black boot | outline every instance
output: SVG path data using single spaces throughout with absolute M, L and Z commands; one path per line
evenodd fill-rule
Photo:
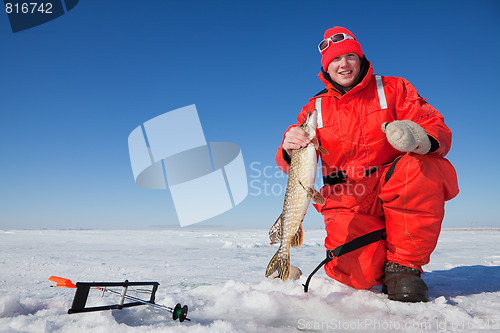
M 393 262 L 388 262 L 385 266 L 385 271 L 383 280 L 384 284 L 382 291 L 388 294 L 388 299 L 403 302 L 428 302 L 428 290 L 427 286 L 420 276 L 421 274 L 419 270 L 401 265 Z

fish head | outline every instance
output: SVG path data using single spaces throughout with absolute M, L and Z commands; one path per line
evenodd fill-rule
M 316 136 L 317 120 L 318 115 L 316 109 L 311 112 L 308 112 L 307 116 L 305 120 L 301 125 L 302 130 L 303 129 L 309 134 L 310 138 L 314 138 Z

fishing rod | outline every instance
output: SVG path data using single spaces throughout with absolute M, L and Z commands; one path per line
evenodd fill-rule
M 77 313 L 119 309 L 141 305 L 146 305 L 156 309 L 165 310 L 172 314 L 172 319 L 182 322 L 185 320 L 190 321 L 187 317 L 188 308 L 187 304 L 183 306 L 179 303 L 173 308 L 163 305 L 155 303 L 155 294 L 159 285 L 159 282 L 130 282 L 126 280 L 123 282 L 78 282 L 74 285 L 70 279 L 55 276 L 51 276 L 49 280 L 56 283 L 56 287 L 71 288 L 76 288 L 75 296 L 71 307 L 68 311 L 68 314 Z M 86 303 L 90 289 L 95 289 L 117 295 L 120 297 L 119 303 L 105 306 L 90 307 L 86 307 Z M 136 297 L 127 294 L 128 288 L 135 286 L 151 286 L 152 290 L 141 290 L 151 294 L 149 301 Z M 107 287 L 122 287 L 121 293 Z M 126 303 L 125 300 L 134 301 Z

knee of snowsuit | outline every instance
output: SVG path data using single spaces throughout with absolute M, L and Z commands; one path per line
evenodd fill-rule
M 324 246 L 328 249 L 332 249 L 374 231 L 385 228 L 385 238 L 335 258 L 324 266 L 326 274 L 338 281 L 355 288 L 366 289 L 382 283 L 383 269 L 385 261 L 391 261 L 421 270 L 421 266 L 427 264 L 436 245 L 444 215 L 444 202 L 451 199 L 458 194 L 458 187 L 456 173 L 450 162 L 444 158 L 433 154 L 421 155 L 408 153 L 399 157 L 391 163 L 378 168 L 367 176 L 358 180 L 348 178 L 337 184 L 324 186 L 320 191 L 327 200 L 324 206 L 314 205 L 324 216 L 327 235 Z

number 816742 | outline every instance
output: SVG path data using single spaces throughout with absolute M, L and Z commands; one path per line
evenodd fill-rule
M 39 14 L 37 13 L 46 14 L 53 14 L 52 10 L 53 6 L 51 2 L 42 3 L 5 3 L 5 9 L 7 14 Z

